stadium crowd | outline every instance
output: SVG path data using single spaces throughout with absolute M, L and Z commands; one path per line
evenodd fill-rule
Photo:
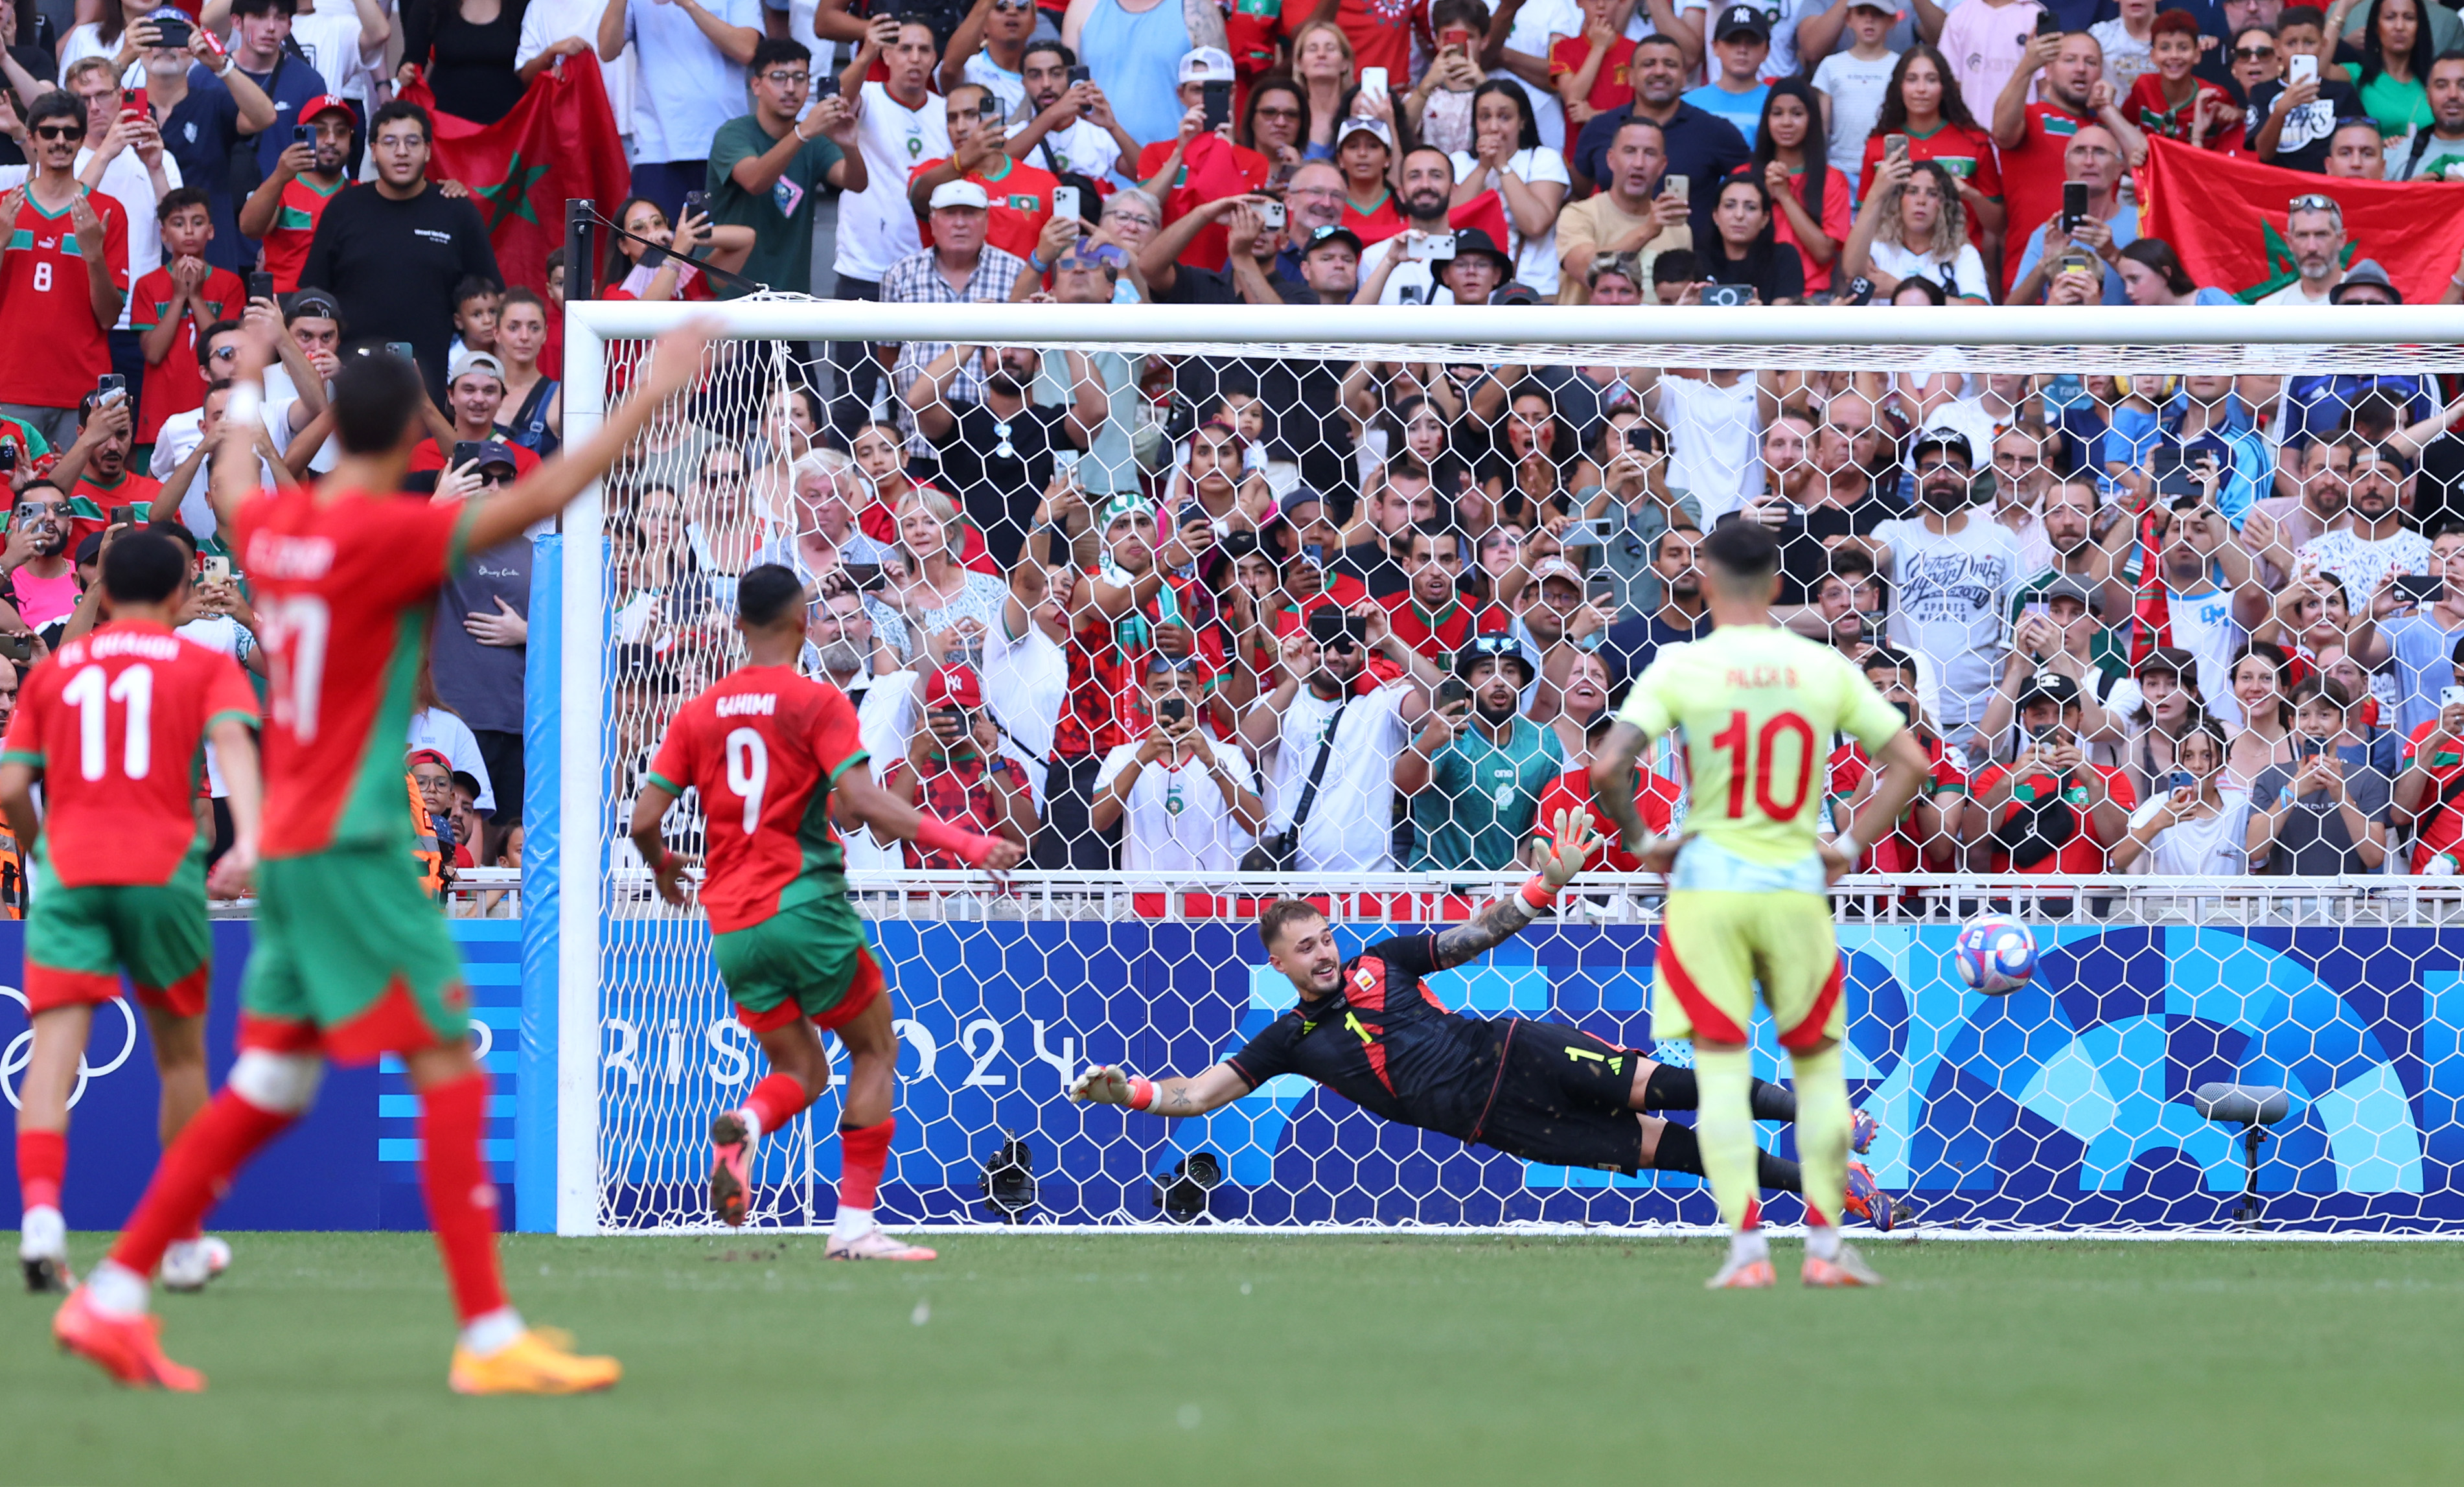
M 2402 303 L 2394 276 L 2352 247 L 2337 183 L 2464 181 L 2464 22 L 2431 0 L 1999 3 L 1626 0 L 945 0 L 875 14 L 846 0 L 221 1 L 140 13 L 109 0 L 0 0 L 1 261 L 0 463 L 15 492 L 0 570 L 0 687 L 95 621 L 90 585 L 113 528 L 149 519 L 191 547 L 203 577 L 187 636 L 259 667 L 248 579 L 219 539 L 199 471 L 245 326 L 281 325 L 259 447 L 269 483 L 311 479 L 334 458 L 324 388 L 342 356 L 393 347 L 416 358 L 433 398 L 418 495 L 450 501 L 515 477 L 559 447 L 563 298 L 723 299 L 759 288 L 901 303 L 2110 305 Z M 912 342 L 747 350 L 626 459 L 607 498 L 617 751 L 630 782 L 674 706 L 726 668 L 735 576 L 779 560 L 814 579 L 808 667 L 858 696 L 874 770 L 892 791 L 1067 869 L 1489 872 L 1528 859 L 1536 823 L 1588 796 L 1591 756 L 1631 678 L 1704 623 L 1694 544 L 1721 521 L 1765 522 L 1784 542 L 1780 623 L 1850 654 L 1918 726 L 1935 766 L 1927 793 L 1863 866 L 1883 871 L 2453 874 L 2464 849 L 2464 404 L 2434 375 L 2036 376 L 1178 358 Z M 531 547 L 480 553 L 441 596 L 405 786 L 433 876 L 520 861 L 522 687 Z M 481 125 L 581 57 L 600 65 L 633 177 L 583 265 L 551 253 L 537 283 L 505 281 L 482 184 L 435 170 L 436 108 Z M 2172 244 L 2140 234 L 2132 174 L 2157 137 L 2319 177 L 2286 203 L 2280 284 L 2205 284 Z M 1810 741 L 1794 792 L 1843 805 L 1870 786 L 1859 750 Z M 1655 824 L 1683 820 L 1683 761 L 1666 755 L 1644 792 Z M 855 833 L 853 866 L 951 866 Z

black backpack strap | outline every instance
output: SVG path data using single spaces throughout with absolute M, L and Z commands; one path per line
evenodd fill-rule
M 1296 803 L 1290 830 L 1295 842 L 1312 808 L 1333 751 L 1336 731 L 1353 696 L 1348 694 L 1329 717 L 1300 798 Z

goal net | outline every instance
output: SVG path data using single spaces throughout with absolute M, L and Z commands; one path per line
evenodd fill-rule
M 1293 1075 L 1197 1121 L 1072 1105 L 1065 1088 L 1090 1062 L 1189 1075 L 1224 1057 L 1295 1002 L 1250 926 L 1263 904 L 1294 893 L 1327 905 L 1348 951 L 1459 918 L 1514 883 L 1552 806 L 1586 799 L 1588 755 L 1633 674 L 1701 624 L 1693 542 L 1726 519 L 1766 522 L 1783 548 L 1778 622 L 1855 658 L 1917 725 L 1933 765 L 1919 804 L 1837 894 L 1852 1096 L 1881 1126 L 1863 1163 L 1925 1227 L 1947 1230 L 2446 1232 L 2464 1222 L 2464 921 L 2456 867 L 2464 747 L 2438 721 L 2464 604 L 2464 451 L 2447 431 L 2461 311 L 1641 309 L 889 306 L 763 298 L 728 305 L 724 353 L 566 521 L 544 674 L 555 891 L 529 893 L 553 1049 L 553 1121 L 524 1151 L 552 1156 L 555 1228 L 572 1234 L 703 1227 L 708 1126 L 764 1072 L 716 977 L 706 920 L 660 902 L 624 834 L 640 776 L 675 707 L 737 663 L 733 580 L 766 560 L 815 578 L 806 667 L 856 689 L 875 777 L 935 811 L 1027 840 L 1032 864 L 1001 883 L 851 835 L 851 881 L 895 999 L 901 1084 L 883 1214 L 905 1224 L 1698 1227 L 1716 1215 L 1696 1177 L 1549 1166 L 1380 1121 Z M 1662 884 L 1612 869 L 1585 877 L 1555 918 L 1428 986 L 1452 1010 L 1564 1021 L 1682 1065 L 1648 1024 Z M 680 306 L 570 305 L 566 438 L 583 438 Z M 754 1226 L 826 1226 L 838 1170 L 836 1089 L 759 1152 Z M 1735 740 L 1765 808 L 1842 821 L 1872 775 L 1846 740 Z M 1960 925 L 1987 911 L 2021 918 L 2041 950 L 2034 982 L 2004 997 L 1970 991 L 1951 953 Z M 1693 810 L 1681 748 L 1654 754 L 1644 814 L 1679 829 Z M 825 363 L 827 342 L 858 344 L 877 376 L 847 389 Z M 1753 1028 L 1757 1075 L 1787 1078 L 1767 1018 Z M 670 815 L 671 846 L 699 849 L 698 801 Z M 2236 1119 L 2235 1087 L 2271 1119 Z

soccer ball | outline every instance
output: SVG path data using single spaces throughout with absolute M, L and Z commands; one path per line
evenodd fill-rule
M 1959 976 L 1969 988 L 1990 995 L 2003 995 L 2030 982 L 2036 969 L 2037 946 L 2032 931 L 2017 920 L 2002 915 L 1989 915 L 1976 918 L 1963 927 L 1954 943 L 1952 958 Z

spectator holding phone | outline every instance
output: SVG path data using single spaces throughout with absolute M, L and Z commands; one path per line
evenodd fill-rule
M 2352 657 L 2373 672 L 2393 664 L 2393 727 L 2407 735 L 2434 719 L 2440 691 L 2449 684 L 2454 656 L 2464 653 L 2464 531 L 2450 526 L 2431 540 L 2431 560 L 2423 574 L 2391 574 L 2370 606 L 2377 624 L 2356 635 Z
M 1633 254 L 1637 273 L 1648 276 L 1659 254 L 1694 246 L 1691 196 L 1693 177 L 1671 171 L 1666 129 L 1648 117 L 1637 116 L 1621 120 L 1595 167 L 1601 172 L 1602 190 L 1563 207 L 1557 219 L 1556 239 L 1562 273 L 1559 304 L 1588 303 L 1590 268 L 1598 256 Z M 1704 180 L 1707 207 L 1711 180 Z M 1723 120 L 1710 119 L 1719 128 L 1729 128 Z
M 2010 303 L 2037 302 L 2065 257 L 2084 252 L 2092 260 L 2101 278 L 2101 303 L 2115 306 L 2130 304 L 2130 296 L 2117 266 L 2120 251 L 2137 239 L 2139 223 L 2137 206 L 2122 204 L 2117 193 L 2127 165 L 2120 140 L 2101 123 L 2079 126 L 2065 147 L 2063 157 L 2066 173 L 2061 209 L 2033 228 L 2020 256 L 2017 277 L 2011 290 Z
M 1328 606 L 1311 614 L 1309 625 L 1283 638 L 1273 688 L 1260 696 L 1242 716 L 1241 738 L 1258 754 L 1268 776 L 1268 824 L 1260 845 L 1288 834 L 1287 865 L 1302 872 L 1364 872 L 1395 870 L 1392 828 L 1397 761 L 1429 708 L 1427 693 L 1408 679 L 1380 684 L 1367 668 L 1370 647 L 1388 639 L 1381 611 L 1364 608 L 1365 614 L 1348 616 Z
M 745 277 L 783 293 L 811 293 L 814 219 L 824 187 L 860 193 L 869 186 L 868 164 L 857 140 L 858 122 L 847 100 L 835 93 L 805 109 L 811 79 L 812 54 L 801 42 L 765 37 L 755 47 L 750 62 L 750 111 L 723 123 L 712 138 L 706 182 L 710 215 L 715 223 L 750 230 L 755 242 L 740 270 Z M 721 290 L 726 296 L 748 292 L 738 284 Z
M 1091 79 L 1091 70 L 1079 63 L 1075 51 L 1056 40 L 1029 41 L 1023 55 L 1023 84 L 1031 114 L 1011 142 L 1014 158 L 1029 161 L 1056 176 L 1073 173 L 1100 183 L 1109 179 L 1120 159 L 1136 160 L 1142 145 L 1121 126 L 1102 90 Z M 1266 91 L 1263 82 L 1253 94 L 1253 115 L 1257 94 Z
M 1395 762 L 1395 790 L 1411 798 L 1415 849 L 1409 866 L 1416 871 L 1496 871 L 1514 865 L 1534 823 L 1540 795 L 1563 769 L 1564 753 L 1555 732 L 1523 715 L 1522 694 L 1534 679 L 1531 665 L 1516 642 L 1502 634 L 1476 638 L 1453 655 L 1450 681 L 1441 682 L 1414 739 Z
M 2351 450 L 2348 507 L 2342 524 L 2296 550 L 2298 558 L 2308 559 L 2317 570 L 2336 574 L 2351 593 L 2377 596 L 2391 575 L 2432 573 L 2432 550 L 2430 540 L 2405 524 L 2415 472 L 2411 462 L 2392 445 L 2373 443 L 2353 434 L 2337 441 Z
M 287 295 L 297 290 L 318 222 L 335 196 L 346 187 L 356 131 L 355 116 L 346 100 L 329 94 L 306 102 L 292 129 L 296 139 L 283 149 L 275 166 L 237 210 L 238 231 L 262 243 L 261 270 L 272 275 L 275 292 Z
M 970 527 L 982 533 L 993 561 L 1005 569 L 1015 563 L 1028 535 L 1032 515 L 1053 481 L 1061 455 L 1073 467 L 1108 415 L 1107 394 L 1086 353 L 1073 347 L 1061 355 L 1071 396 L 1066 405 L 1032 402 L 1033 386 L 1042 365 L 1042 354 L 1028 348 L 954 345 L 925 365 L 904 394 L 920 432 L 939 453 L 943 481 L 954 491 Z M 983 396 L 975 402 L 950 401 L 942 394 L 967 361 L 979 364 Z
M 1113 747 L 1099 770 L 1088 820 L 1094 831 L 1107 833 L 1121 825 L 1121 867 L 1128 872 L 1224 872 L 1236 869 L 1266 820 L 1252 770 L 1240 746 L 1214 738 L 1201 714 L 1205 683 L 1193 657 L 1173 658 L 1157 652 L 1147 660 L 1142 689 L 1149 724 L 1140 737 Z
M 1721 303 L 1731 297 L 1713 295 L 1711 286 L 1741 287 L 1751 291 L 1751 303 L 1766 305 L 1796 304 L 1805 295 L 1805 267 L 1795 246 L 1776 240 L 1772 196 L 1765 181 L 1749 177 L 1732 177 L 1718 184 L 1714 219 L 1719 240 L 1706 246 L 1698 261 L 1707 281 L 1703 290 L 1703 303 Z
M 1987 872 L 2098 874 L 2108 870 L 2108 857 L 2124 838 L 2135 797 L 2122 769 L 2094 763 L 2087 757 L 2078 732 L 2079 706 L 2077 686 L 2056 672 L 2039 677 L 2033 690 L 2021 697 L 2019 747 L 2007 760 L 1989 764 L 1973 777 L 1974 799 L 1987 828 L 1971 850 Z M 2216 766 L 2222 765 L 2222 738 L 2214 735 Z
M 1053 215 L 1053 193 L 1062 185 L 1056 175 L 1017 160 L 1006 150 L 1006 133 L 997 95 L 985 84 L 969 81 L 953 86 L 944 99 L 945 126 L 951 146 L 948 158 L 927 160 L 914 166 L 906 184 L 910 205 L 927 224 L 923 236 L 927 246 L 935 240 L 930 216 L 932 199 L 941 185 L 959 180 L 976 184 L 983 190 L 989 205 L 984 238 L 992 246 L 1023 259 L 1035 256 L 1042 230 Z
M 2246 845 L 2253 871 L 2276 875 L 2330 876 L 2381 871 L 2387 854 L 2387 818 L 2394 784 L 2371 763 L 2368 745 L 2350 724 L 2353 703 L 2339 682 L 2308 677 L 2294 690 L 2298 763 L 2271 765 L 2253 781 Z
M 998 731 L 986 710 L 978 671 L 963 664 L 944 664 L 931 670 L 921 685 L 927 725 L 914 731 L 906 756 L 891 769 L 883 784 L 902 803 L 919 806 L 951 823 L 981 834 L 1001 836 L 1025 847 L 1038 826 L 1032 796 L 1020 766 L 1000 752 Z M 957 868 L 966 865 L 953 851 L 922 848 L 911 842 L 905 849 L 910 868 Z
M 1911 163 L 1905 155 L 1888 154 L 1876 165 L 1871 184 L 1840 257 L 1837 273 L 1869 280 L 1882 297 L 1893 297 L 1902 282 L 1915 277 L 1930 281 L 1960 303 L 1987 304 L 1991 289 L 1980 254 L 1969 238 L 1964 208 L 1950 173 L 1935 160 Z
M 2232 785 L 2225 766 L 2226 747 L 2222 733 L 2211 723 L 2191 731 L 2178 742 L 2175 770 L 2158 781 L 2160 792 L 2130 816 L 2126 830 L 2111 851 L 2112 871 L 2140 871 L 2157 876 L 2234 876 L 2248 870 L 2250 794 Z
M 1234 70 L 1230 57 L 1218 47 L 1200 45 L 1180 59 L 1177 69 L 1179 101 L 1184 111 L 1175 132 L 1158 131 L 1136 158 L 1134 177 L 1161 205 L 1166 226 L 1206 203 L 1262 192 L 1272 175 L 1273 162 L 1232 140 L 1231 104 Z M 1221 224 L 1201 231 L 1179 256 L 1199 267 L 1217 270 L 1224 266 L 1226 247 Z

